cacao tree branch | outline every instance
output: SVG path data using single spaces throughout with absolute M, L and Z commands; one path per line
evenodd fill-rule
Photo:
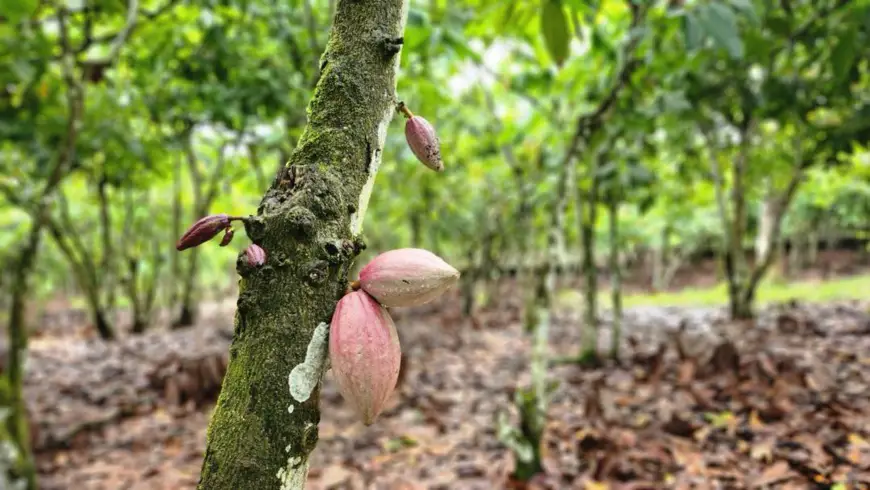
M 250 266 L 242 253 L 236 265 L 241 278 L 229 365 L 208 431 L 207 446 L 198 489 L 203 490 L 271 489 L 295 490 L 304 488 L 310 454 L 318 440 L 320 380 L 324 372 L 305 362 L 309 351 L 315 357 L 325 356 L 328 331 L 318 325 L 329 322 L 337 302 L 346 290 L 348 270 L 364 245 L 360 236 L 363 220 L 381 160 L 388 126 L 395 112 L 396 74 L 407 9 L 406 0 L 342 0 L 338 4 L 322 64 L 322 73 L 308 107 L 308 123 L 290 159 L 265 194 L 254 217 L 244 220 L 248 237 L 266 252 L 265 266 Z
M 139 17 L 150 21 L 158 19 L 172 9 L 181 0 L 169 0 L 161 6 L 151 11 L 139 10 L 139 0 L 129 0 L 128 5 L 127 18 L 124 26 L 118 32 L 111 32 L 95 36 L 91 35 L 88 31 L 87 26 L 91 21 L 87 11 L 86 13 L 85 40 L 75 50 L 75 54 L 82 54 L 95 44 L 113 43 L 110 49 L 110 55 L 103 59 L 102 62 L 112 62 L 118 54 L 120 49 L 134 31 Z
M 777 249 L 776 244 L 780 239 L 782 222 L 789 205 L 794 197 L 807 169 L 816 160 L 812 157 L 798 159 L 787 184 L 781 195 L 774 200 L 775 209 L 774 214 L 771 235 L 773 242 L 762 257 L 759 257 L 751 273 L 743 293 L 747 300 L 752 297 L 760 282 L 775 259 Z M 800 139 L 796 137 L 795 146 L 799 149 Z
M 623 46 L 623 55 L 624 63 L 616 75 L 612 86 L 605 96 L 593 110 L 580 116 L 575 125 L 575 131 L 562 160 L 562 166 L 566 166 L 589 141 L 595 133 L 601 129 L 610 110 L 614 105 L 621 91 L 629 82 L 636 68 L 640 65 L 640 61 L 636 58 L 636 49 L 643 37 L 635 33 L 643 19 L 645 10 L 634 5 L 631 0 L 627 0 L 632 14 L 628 34 L 629 38 Z

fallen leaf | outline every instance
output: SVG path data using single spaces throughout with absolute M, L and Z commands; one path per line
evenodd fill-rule
M 760 476 L 753 481 L 753 487 L 758 488 L 764 487 L 789 479 L 795 475 L 786 461 L 778 461 L 764 469 Z

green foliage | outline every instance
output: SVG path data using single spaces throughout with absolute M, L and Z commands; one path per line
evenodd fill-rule
M 754 0 L 633 2 L 624 0 L 507 2 L 488 0 L 410 2 L 398 90 L 402 100 L 437 127 L 447 171 L 437 174 L 423 170 L 405 145 L 400 120 L 393 121 L 366 232 L 370 253 L 408 245 L 427 247 L 458 265 L 480 263 L 487 257 L 506 263 L 540 260 L 545 256 L 550 207 L 579 117 L 605 102 L 627 62 L 633 68 L 609 110 L 604 130 L 576 151 L 577 172 L 569 194 L 588 193 L 596 181 L 597 202 L 620 201 L 624 248 L 638 252 L 659 247 L 663 230 L 671 230 L 671 247 L 686 251 L 719 246 L 723 236 L 711 167 L 714 156 L 723 166 L 722 183 L 727 197 L 735 181 L 728 166 L 742 151 L 738 134 L 747 118 L 753 121 L 743 188 L 748 203 L 758 202 L 769 191 L 783 192 L 799 163 L 808 167 L 783 221 L 783 234 L 799 234 L 823 222 L 835 228 L 862 228 L 870 191 L 866 144 L 870 134 L 868 64 L 870 1 L 793 1 L 788 12 L 775 3 Z M 210 243 L 200 248 L 196 268 L 189 253 L 177 254 L 172 246 L 180 233 L 203 213 L 250 214 L 299 137 L 335 1 L 180 2 L 151 0 L 139 5 L 135 27 L 123 38 L 128 12 L 124 3 L 95 3 L 91 10 L 21 1 L 4 4 L 0 26 L 0 237 L 0 261 L 11 262 L 33 222 L 31 213 L 68 134 L 71 97 L 79 84 L 83 100 L 72 167 L 57 193 L 68 202 L 68 232 L 74 258 L 67 257 L 53 240 L 44 240 L 34 276 L 35 290 L 41 298 L 64 293 L 84 295 L 87 283 L 75 273 L 70 260 L 95 267 L 101 307 L 130 305 L 130 280 L 144 294 L 154 283 L 158 306 L 178 304 L 182 279 L 193 269 L 197 298 L 233 285 L 233 258 L 248 242 L 241 232 L 227 249 Z M 569 252 L 579 248 L 578 205 L 570 200 L 564 233 Z M 744 245 L 750 246 L 759 219 L 753 204 L 745 210 L 748 229 Z M 609 150 L 608 161 L 592 174 L 590 162 L 601 149 Z M 597 244 L 607 241 L 603 211 L 595 223 Z M 52 217 L 62 223 L 61 207 L 53 207 Z
M 541 30 L 548 50 L 551 56 L 557 65 L 562 66 L 570 53 L 570 41 L 571 37 L 568 18 L 562 5 L 561 0 L 542 0 L 541 15 Z

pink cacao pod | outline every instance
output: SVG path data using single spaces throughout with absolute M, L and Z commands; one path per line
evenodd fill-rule
M 433 127 L 427 120 L 419 116 L 412 116 L 406 120 L 405 131 L 406 139 L 409 146 L 416 157 L 427 167 L 437 172 L 443 171 L 444 167 L 441 159 L 440 148 L 440 143 Z
M 385 308 L 363 291 L 355 291 L 346 295 L 338 302 L 331 321 L 329 337 L 329 353 L 332 372 L 343 398 L 356 410 L 365 425 L 371 425 L 378 416 L 396 386 L 401 362 L 400 346 L 394 322 Z
M 249 265 L 254 266 L 261 266 L 265 263 L 266 259 L 266 251 L 256 244 L 252 244 L 247 247 L 245 251 L 247 260 Z
M 438 256 L 424 249 L 404 248 L 385 252 L 377 256 L 361 269 L 359 279 L 361 288 L 385 306 L 392 307 L 418 306 L 430 302 L 442 294 L 458 281 L 460 273 Z
M 215 237 L 221 231 L 230 226 L 230 217 L 226 214 L 215 214 L 206 216 L 200 219 L 190 227 L 176 243 L 177 250 L 180 251 L 197 246 Z

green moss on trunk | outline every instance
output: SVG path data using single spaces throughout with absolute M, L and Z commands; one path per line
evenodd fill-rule
M 317 443 L 319 418 L 319 378 L 308 398 L 301 402 L 292 398 L 288 377 L 295 367 L 306 362 L 307 366 L 293 375 L 297 383 L 301 371 L 318 379 L 324 370 L 310 357 L 324 354 L 322 322 L 328 323 L 336 303 L 347 287 L 347 272 L 363 245 L 358 237 L 385 141 L 387 125 L 394 115 L 397 62 L 396 40 L 402 37 L 406 12 L 405 0 L 343 0 L 338 5 L 329 42 L 321 61 L 322 75 L 308 109 L 308 124 L 293 155 L 262 200 L 257 216 L 245 223 L 249 237 L 267 252 L 267 263 L 258 269 L 248 266 L 242 253 L 237 264 L 241 279 L 230 362 L 208 432 L 208 442 L 199 486 L 201 490 L 303 488 L 308 465 L 308 456 Z

